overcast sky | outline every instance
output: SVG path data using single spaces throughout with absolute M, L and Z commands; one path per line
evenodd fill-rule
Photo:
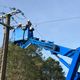
M 0 0 L 0 11 L 5 11 L 2 6 L 15 7 L 20 9 L 24 12 L 26 17 L 28 18 L 26 19 L 30 19 L 33 24 L 33 25 L 37 25 L 36 30 L 37 28 L 37 32 L 35 29 L 35 36 L 37 37 L 41 37 L 39 38 L 51 41 L 55 41 L 53 42 L 59 45 L 71 48 L 76 48 L 80 46 L 80 35 L 79 37 L 80 31 L 80 0 Z M 3 34 L 3 30 L 1 26 L 0 28 L 0 47 L 2 44 Z M 23 20 L 23 22 L 21 19 L 21 22 L 26 23 L 27 20 Z M 51 22 L 54 21 L 55 21 L 56 20 L 63 20 L 61 21 Z M 68 20 L 65 20 L 66 19 Z

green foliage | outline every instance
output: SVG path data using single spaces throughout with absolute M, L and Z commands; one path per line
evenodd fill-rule
M 9 80 L 53 80 L 51 79 L 58 80 L 65 80 L 63 75 L 65 74 L 62 72 L 62 69 L 60 65 L 59 66 L 59 62 L 57 62 L 50 58 L 47 58 L 49 59 L 45 61 L 41 58 L 40 54 L 41 55 L 40 49 L 39 51 L 37 47 L 32 45 L 33 46 L 30 46 L 26 49 L 22 49 L 19 47 L 15 45 L 11 44 L 9 44 L 9 49 L 7 61 L 7 68 L 6 79 Z
M 47 80 L 53 80 L 51 79 L 58 80 L 65 80 L 65 77 L 63 76 L 64 74 L 65 73 L 61 71 L 63 71 L 58 61 L 56 61 L 49 57 L 44 63 L 43 66 L 43 70 L 44 74 L 42 75 L 44 75 L 44 79 Z

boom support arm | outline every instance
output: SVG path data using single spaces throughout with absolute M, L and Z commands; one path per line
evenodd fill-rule
M 67 74 L 66 80 L 79 80 L 80 78 L 80 74 L 77 72 L 79 67 L 80 59 L 80 48 L 75 49 L 71 49 L 67 48 L 54 44 L 54 42 L 47 41 L 43 40 L 39 40 L 39 38 L 37 38 L 33 37 L 33 34 L 34 28 L 31 27 L 31 25 L 32 25 L 30 21 L 28 21 L 28 23 L 23 30 L 26 31 L 24 30 L 28 30 L 28 38 L 26 39 L 15 41 L 14 44 L 16 44 L 22 48 L 26 48 L 30 45 L 32 45 L 30 44 L 36 45 L 45 49 L 45 50 L 49 50 L 52 54 L 57 56 L 62 63 L 69 69 L 68 76 Z M 67 62 L 58 56 L 58 54 L 64 56 L 68 56 L 66 57 L 72 58 L 72 60 L 71 64 L 67 64 L 69 63 Z

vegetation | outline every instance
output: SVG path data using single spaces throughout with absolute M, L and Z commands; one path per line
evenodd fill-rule
M 9 49 L 7 63 L 7 67 L 6 80 L 65 80 L 64 73 L 59 63 L 59 62 L 56 61 L 50 58 L 48 58 L 45 62 L 41 57 L 41 52 L 37 47 L 32 45 L 33 46 L 30 46 L 26 49 L 22 49 L 19 47 L 15 45 L 11 44 L 9 44 Z

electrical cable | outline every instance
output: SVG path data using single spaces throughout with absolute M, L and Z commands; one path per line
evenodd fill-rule
M 25 19 L 27 18 L 22 18 L 17 16 L 17 15 L 14 16 L 21 20 Z
M 42 40 L 43 38 L 43 37 L 41 33 L 35 28 L 35 30 L 40 36 Z M 34 27 L 37 27 L 37 25 L 33 26 L 35 25 L 31 25 Z
M 4 12 L 0 12 L 1 15 L 4 15 L 6 13 Z
M 21 10 L 18 10 L 22 13 L 20 14 L 25 18 L 18 17 L 16 14 L 15 16 L 20 19 L 22 20 L 23 19 L 27 19 L 27 18 Z
M 12 39 L 14 43 L 15 39 L 15 28 L 12 32 L 12 34 L 10 40 L 11 41 Z
M 17 9 L 14 7 L 7 6 L 1 5 L 0 6 L 1 7 L 2 7 L 6 9 L 7 8 L 12 11 L 13 10 L 17 10 L 21 12 L 21 14 L 24 18 L 21 19 L 27 19 L 23 12 L 21 10 Z M 19 17 L 18 16 L 18 18 L 19 18 Z
M 41 39 L 43 39 L 43 37 L 41 33 L 36 29 L 35 29 L 38 34 L 40 35 Z
M 10 10 L 11 7 L 3 5 L 0 5 L 0 7 L 2 7 L 3 12 L 5 12 L 9 10 Z
M 80 16 L 76 17 L 74 17 L 66 18 L 59 19 L 51 20 L 43 21 L 35 24 L 37 24 L 37 25 L 49 23 L 62 21 L 71 20 L 76 19 L 80 19 Z M 11 10 L 16 10 L 16 8 L 14 7 L 12 8 L 8 6 L 0 5 L 0 7 L 7 8 L 9 8 Z M 27 19 L 23 12 L 20 10 L 22 15 L 24 18 L 23 18 L 16 16 L 17 18 L 22 19 Z
M 9 6 L 1 5 L 0 6 L 0 7 L 5 8 L 9 8 Z
M 64 18 L 61 19 L 49 20 L 36 23 L 38 25 L 50 23 L 62 21 L 66 21 L 71 20 L 80 19 L 80 16 L 76 17 Z
M 21 10 L 17 9 L 19 12 L 20 10 L 21 15 L 25 18 L 18 17 L 16 14 L 15 16 L 20 19 L 22 20 L 23 19 L 27 19 L 23 12 Z M 8 8 L 12 11 L 13 10 L 16 10 L 16 8 Z
M 41 24 L 53 23 L 53 22 L 66 21 L 76 19 L 80 19 L 80 17 L 71 17 L 69 18 L 58 19 L 54 20 L 44 21 L 37 23 L 36 24 L 34 27 L 36 27 Z M 39 30 L 35 29 L 38 33 L 41 37 L 42 35 L 37 31 Z
M 11 17 L 13 21 L 17 24 L 19 23 L 13 18 L 15 17 Z

